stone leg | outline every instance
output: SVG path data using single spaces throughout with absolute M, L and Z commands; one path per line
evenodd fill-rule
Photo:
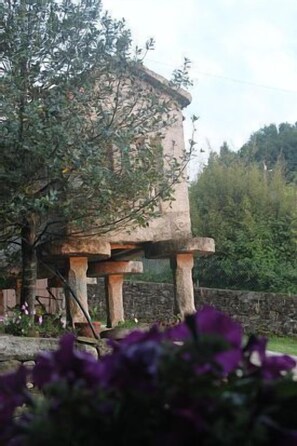
M 106 276 L 105 280 L 106 286 L 107 310 L 107 323 L 108 327 L 114 327 L 118 325 L 118 323 L 124 321 L 123 296 L 123 274 L 115 274 Z
M 192 278 L 193 258 L 193 254 L 189 253 L 183 254 L 178 254 L 173 258 L 171 260 L 171 266 L 173 270 L 174 281 L 175 307 L 175 314 L 180 315 L 183 319 L 187 314 L 195 313 L 194 294 Z
M 70 287 L 80 302 L 82 306 L 88 315 L 87 283 L 87 278 L 86 274 L 88 266 L 88 259 L 85 257 L 72 257 L 69 259 L 69 263 L 68 282 Z M 86 322 L 86 319 L 78 304 L 75 301 L 73 297 L 68 290 L 67 292 L 66 298 L 68 302 L 68 317 L 69 315 L 73 326 L 76 322 Z

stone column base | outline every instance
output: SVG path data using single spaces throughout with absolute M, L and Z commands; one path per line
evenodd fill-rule
M 112 274 L 114 275 L 109 275 L 105 277 L 106 288 L 107 310 L 108 313 L 107 318 L 107 324 L 109 327 L 113 327 L 117 326 L 119 322 L 124 322 L 123 295 L 123 274 Z
M 186 314 L 191 314 L 195 312 L 194 295 L 192 277 L 192 270 L 194 262 L 193 259 L 193 254 L 189 253 L 183 254 L 176 254 L 176 256 L 171 258 L 171 266 L 173 270 L 174 279 L 175 303 L 175 314 L 184 318 Z
M 88 259 L 85 257 L 70 257 L 69 261 L 68 282 L 71 289 L 76 296 L 80 302 L 82 306 L 89 316 L 88 310 L 87 287 L 87 278 L 86 274 L 88 266 Z M 86 322 L 86 319 L 82 311 L 79 306 L 76 302 L 71 294 L 68 289 L 66 293 L 66 299 L 68 303 L 68 316 L 70 320 L 73 327 L 76 322 Z

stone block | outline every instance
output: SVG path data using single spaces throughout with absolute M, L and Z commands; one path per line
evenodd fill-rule
M 46 246 L 42 254 L 46 257 L 64 256 L 66 257 L 73 256 L 77 256 L 81 257 L 85 256 L 92 257 L 99 259 L 105 259 L 110 257 L 111 253 L 111 248 L 110 243 L 104 240 L 92 237 L 92 238 L 75 239 L 67 241 L 52 243 Z
M 39 353 L 43 351 L 54 351 L 58 349 L 59 345 L 59 339 L 47 338 L 29 338 L 6 335 L 0 337 L 0 371 L 6 367 L 4 363 L 9 362 L 9 366 L 15 367 L 22 363 L 29 368 L 34 367 L 34 360 Z M 88 352 L 97 358 L 96 347 L 79 343 L 76 343 L 76 348 L 82 351 Z M 99 348 L 100 352 L 105 353 L 107 349 L 104 341 L 99 341 Z
M 147 258 L 168 258 L 173 256 L 177 254 L 187 254 L 187 253 L 204 255 L 211 254 L 215 252 L 215 246 L 214 239 L 210 238 L 202 237 L 189 237 L 184 239 L 174 239 L 156 242 L 155 243 L 147 244 L 145 254 Z
M 0 337 L 0 358 L 14 359 L 20 361 L 32 361 L 40 351 L 52 351 L 57 349 L 59 341 L 56 339 L 32 338 L 20 337 L 6 335 Z
M 109 262 L 103 262 L 93 263 L 89 264 L 89 267 L 87 273 L 87 277 L 94 277 L 110 275 L 142 273 L 143 271 L 143 265 L 141 261 L 111 261 Z

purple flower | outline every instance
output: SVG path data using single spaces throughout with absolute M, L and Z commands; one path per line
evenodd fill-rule
M 210 306 L 205 306 L 198 312 L 197 312 L 195 317 L 198 331 L 204 334 L 217 335 L 221 337 L 227 341 L 233 346 L 239 348 L 241 347 L 242 339 L 242 329 L 240 325 L 228 316 L 221 312 Z
M 171 328 L 167 329 L 164 333 L 164 338 L 173 341 L 183 341 L 190 338 L 190 334 L 189 327 L 183 322 Z
M 239 364 L 242 358 L 242 352 L 241 348 L 242 340 L 242 329 L 238 323 L 234 321 L 228 316 L 210 306 L 206 306 L 194 315 L 188 316 L 185 322 L 165 332 L 164 337 L 168 339 L 182 342 L 186 342 L 191 339 L 196 340 L 197 348 L 201 353 L 200 358 L 194 368 L 197 374 L 213 373 L 225 376 L 234 370 Z M 207 345 L 207 349 L 203 348 Z M 208 340 L 204 337 L 207 336 Z
M 192 332 L 193 335 L 193 329 L 195 329 L 198 335 L 203 334 L 214 335 L 224 339 L 233 346 L 237 348 L 241 348 L 242 338 L 242 329 L 239 324 L 223 313 L 210 306 L 205 306 L 194 315 L 189 316 L 186 322 L 180 324 L 168 330 L 164 334 L 165 338 L 178 341 L 182 341 L 190 338 Z
M 271 380 L 276 379 L 280 377 L 284 374 L 292 370 L 296 365 L 296 361 L 288 355 L 275 355 L 266 357 L 262 365 L 262 375 L 264 379 Z
M 231 348 L 232 349 L 215 352 L 211 352 L 206 356 L 201 356 L 200 361 L 195 365 L 194 370 L 197 375 L 202 375 L 207 373 L 211 373 L 217 376 L 221 377 L 225 377 L 236 369 L 239 365 L 241 361 L 242 357 L 242 353 L 240 349 Z
M 227 375 L 235 370 L 238 366 L 242 358 L 242 353 L 240 349 L 235 348 L 233 349 L 217 353 L 214 357 L 214 360 L 220 367 L 222 374 L 226 376 Z
M 265 358 L 266 354 L 267 339 L 264 337 L 251 335 L 244 350 L 246 354 L 249 358 L 253 353 L 257 353 L 260 361 L 262 363 Z
M 207 420 L 207 416 L 212 406 L 212 401 L 207 398 L 192 398 L 192 396 L 188 394 L 180 394 L 172 399 L 166 410 L 168 419 L 170 420 L 168 424 L 163 426 L 163 430 L 157 431 L 153 444 L 160 445 L 172 445 L 177 446 L 187 444 L 204 444 L 203 437 L 204 433 L 209 429 Z
M 288 355 L 267 355 L 266 348 L 267 342 L 267 338 L 261 337 L 251 336 L 244 350 L 244 354 L 247 362 L 246 366 L 249 373 L 257 372 L 260 373 L 263 378 L 267 380 L 271 380 L 276 379 L 280 377 L 285 373 L 292 370 L 296 365 L 296 361 Z
M 37 357 L 35 366 L 33 370 L 33 379 L 35 384 L 41 388 L 49 383 L 56 382 L 60 380 L 65 381 L 70 385 L 74 385 L 79 381 L 83 382 L 89 387 L 99 386 L 100 370 L 99 362 L 91 355 L 87 353 L 78 351 L 74 347 L 75 336 L 68 334 L 61 338 L 60 343 L 60 348 L 55 352 L 43 352 Z
M 156 326 L 147 332 L 135 331 L 131 333 L 119 343 L 111 343 L 114 349 L 113 354 L 105 356 L 101 361 L 101 385 L 106 388 L 126 388 L 130 387 L 140 390 L 146 390 L 154 388 L 158 372 L 159 362 L 163 349 L 161 343 L 163 335 Z
M 29 305 L 25 302 L 26 303 L 21 306 L 21 310 L 25 315 L 29 315 L 28 306 Z
M 164 337 L 164 333 L 160 332 L 156 324 L 148 331 L 135 330 L 128 334 L 121 342 L 122 343 L 116 343 L 112 344 L 115 350 L 119 349 L 120 350 L 124 350 L 127 346 L 138 343 L 142 343 L 148 341 L 161 342 Z
M 10 428 L 13 422 L 13 416 L 16 408 L 20 406 L 26 402 L 27 398 L 25 391 L 26 391 L 26 384 L 27 370 L 22 365 L 16 372 L 0 375 L 0 438 L 4 436 Z

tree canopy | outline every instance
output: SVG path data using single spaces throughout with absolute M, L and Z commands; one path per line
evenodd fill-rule
M 293 181 L 297 182 L 297 121 L 295 124 L 281 123 L 278 127 L 274 124 L 268 125 L 253 133 L 247 143 L 243 145 L 239 152 L 239 157 L 248 162 L 256 162 L 266 169 L 269 170 L 273 169 L 278 162 L 282 162 L 285 169 L 285 175 L 288 181 Z
M 216 244 L 216 254 L 208 258 L 201 258 L 196 261 L 195 274 L 201 286 L 268 291 L 288 292 L 297 293 L 297 211 L 296 207 L 297 189 L 293 184 L 287 184 L 281 163 L 276 163 L 272 171 L 266 170 L 261 166 L 244 161 L 224 147 L 220 154 L 212 153 L 207 166 L 195 182 L 191 185 L 190 196 L 193 230 L 196 235 L 214 237 Z
M 0 244 L 21 243 L 23 276 L 23 299 L 30 300 L 33 294 L 36 275 L 36 249 L 43 243 L 65 235 L 74 237 L 83 234 L 101 234 L 129 222 L 146 225 L 147 218 L 156 214 L 155 202 L 160 197 L 164 200 L 171 198 L 172 186 L 178 179 L 187 157 L 167 159 L 163 166 L 161 160 L 163 130 L 174 122 L 176 104 L 160 90 L 147 86 L 142 61 L 145 54 L 154 46 L 150 40 L 142 51 L 139 47 L 133 53 L 131 36 L 124 21 L 116 21 L 103 11 L 100 0 L 6 0 L 0 5 L 3 28 L 1 35 L 1 72 L 0 199 Z M 188 83 L 187 60 L 183 69 L 176 71 L 172 85 L 176 88 Z

